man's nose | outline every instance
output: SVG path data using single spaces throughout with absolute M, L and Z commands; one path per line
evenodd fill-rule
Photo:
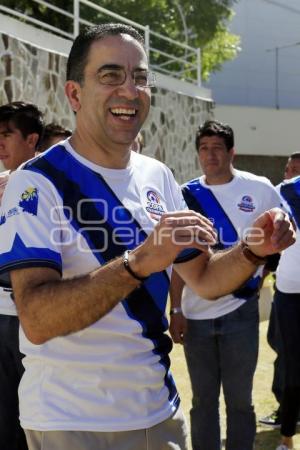
M 214 148 L 208 148 L 208 156 L 214 157 L 216 154 L 216 152 Z
M 131 74 L 128 74 L 123 84 L 119 86 L 119 89 L 118 89 L 121 94 L 119 95 L 125 96 L 130 99 L 134 99 L 138 97 L 138 93 L 139 89 L 137 87 L 133 78 Z

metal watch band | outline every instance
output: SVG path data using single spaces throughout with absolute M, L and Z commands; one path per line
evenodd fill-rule
M 182 311 L 181 307 L 173 307 L 175 308 L 171 308 L 170 311 L 170 315 L 178 314 L 182 313 Z

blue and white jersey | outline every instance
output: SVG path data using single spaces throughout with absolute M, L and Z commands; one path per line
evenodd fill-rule
M 7 287 L 1 286 L 0 289 L 0 315 L 11 315 L 16 316 L 17 314 L 15 305 L 12 298 L 12 291 L 11 289 Z M 2 198 L 3 194 L 9 178 L 10 171 L 9 170 L 0 173 L 0 204 L 1 206 Z M 1 222 L 1 217 L 0 220 Z
M 194 209 L 211 219 L 218 234 L 218 248 L 223 249 L 233 246 L 242 238 L 257 217 L 268 209 L 280 206 L 280 198 L 275 189 L 267 178 L 255 175 L 244 171 L 234 170 L 234 177 L 230 182 L 222 185 L 206 185 L 204 176 L 190 181 L 182 186 L 183 196 L 190 209 Z M 208 300 L 197 296 L 188 286 L 184 287 L 182 299 L 182 307 L 185 317 L 196 320 L 207 319 L 213 319 L 229 313 L 240 307 L 247 300 L 257 296 L 263 268 L 259 268 L 250 280 L 240 289 L 229 295 L 224 296 L 214 301 Z
M 299 275 L 300 259 L 300 176 L 282 182 L 279 186 L 281 197 L 282 197 L 283 205 L 293 218 L 297 226 L 296 235 L 296 242 L 284 251 L 282 253 L 276 273 L 276 285 L 281 292 L 290 293 L 300 293 L 300 279 Z
M 168 325 L 165 313 L 170 274 L 164 271 L 153 275 L 138 289 L 117 305 L 111 312 L 89 327 L 64 337 L 57 337 L 42 345 L 35 345 L 28 341 L 21 329 L 20 338 L 21 351 L 26 355 L 23 361 L 26 370 L 19 388 L 21 425 L 26 429 L 53 430 L 119 431 L 150 427 L 168 418 L 178 408 L 179 398 L 169 369 L 170 363 L 168 355 L 172 346 L 170 338 L 165 334 Z M 64 280 L 93 271 L 109 260 L 142 242 L 151 231 L 164 212 L 177 210 L 182 207 L 181 191 L 168 168 L 156 160 L 132 152 L 130 163 L 126 169 L 116 170 L 102 168 L 79 156 L 67 141 L 52 148 L 13 173 L 7 186 L 2 204 L 0 232 L 1 251 L 0 262 L 1 273 L 25 267 L 50 267 L 61 273 Z

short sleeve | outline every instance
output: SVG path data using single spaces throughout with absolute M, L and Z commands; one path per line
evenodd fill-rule
M 30 267 L 50 267 L 62 273 L 62 263 L 60 242 L 57 236 L 60 222 L 58 202 L 54 189 L 48 180 L 41 175 L 27 170 L 20 170 L 13 173 L 10 177 L 3 196 L 0 217 L 0 283 L 5 286 L 9 286 L 9 274 L 11 270 Z
M 282 201 L 279 193 L 277 189 L 269 182 L 269 195 L 264 195 L 264 199 L 266 203 L 265 207 L 267 208 L 265 209 L 270 209 L 276 207 L 281 207 L 282 209 Z

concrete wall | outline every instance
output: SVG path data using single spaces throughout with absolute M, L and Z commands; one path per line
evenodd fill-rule
M 236 166 L 244 170 L 248 170 L 258 174 L 266 175 L 276 184 L 282 180 L 283 172 L 284 167 L 289 154 L 300 150 L 300 141 L 299 137 L 300 121 L 300 110 L 294 109 L 290 110 L 265 108 L 246 107 L 225 105 L 217 105 L 214 110 L 214 114 L 215 118 L 223 122 L 229 123 L 235 131 L 235 144 L 237 155 L 236 162 Z

